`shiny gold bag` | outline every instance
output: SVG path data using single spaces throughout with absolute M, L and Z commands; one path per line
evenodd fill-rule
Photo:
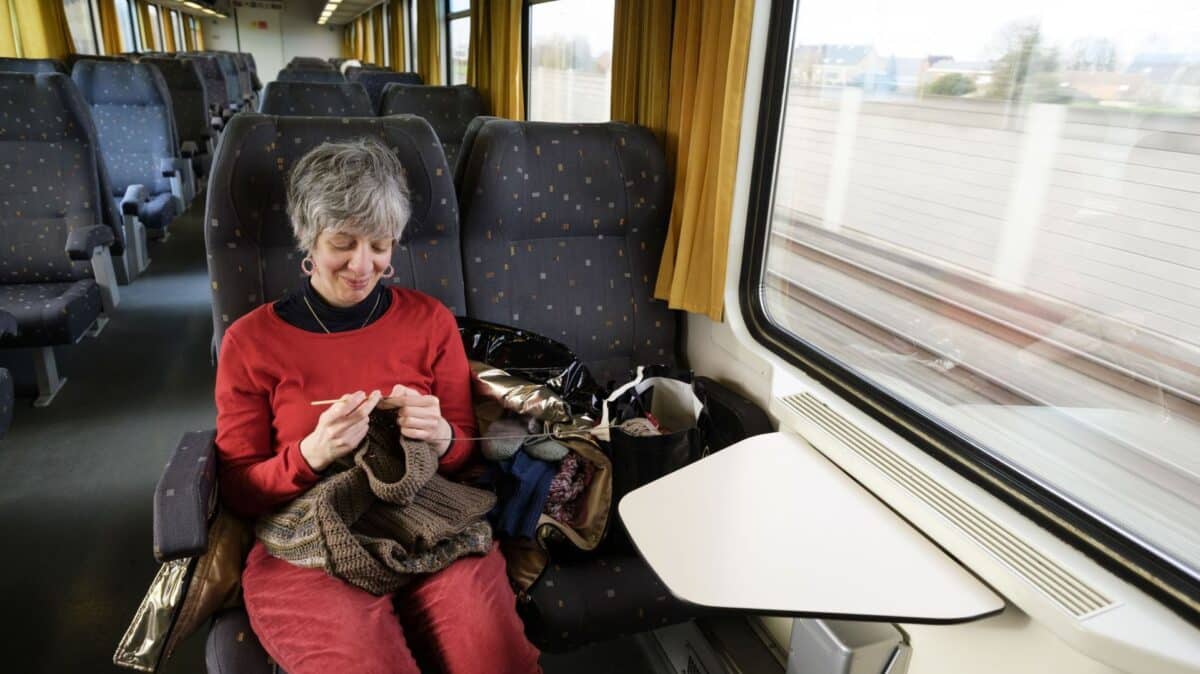
M 115 665 L 145 672 L 153 672 L 168 659 L 180 642 L 193 633 L 218 610 L 241 603 L 240 578 L 246 556 L 253 541 L 251 528 L 247 523 L 220 510 L 209 530 L 208 549 L 199 557 L 170 561 L 162 565 L 112 657 Z

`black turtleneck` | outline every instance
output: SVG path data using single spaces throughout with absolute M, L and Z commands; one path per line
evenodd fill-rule
M 312 332 L 323 333 L 322 324 L 332 333 L 347 331 L 361 328 L 379 319 L 388 309 L 392 300 L 392 292 L 381 283 L 377 283 L 372 292 L 361 302 L 352 306 L 343 308 L 334 306 L 325 301 L 312 286 L 311 279 L 303 284 L 301 291 L 291 292 L 275 304 L 275 311 L 284 321 L 296 327 Z M 319 322 L 313 316 L 319 317 Z

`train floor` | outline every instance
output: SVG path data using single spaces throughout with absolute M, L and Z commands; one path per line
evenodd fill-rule
M 121 305 L 100 336 L 57 350 L 60 374 L 70 379 L 49 408 L 32 408 L 32 392 L 21 393 L 21 383 L 34 381 L 28 353 L 3 352 L 1 364 L 15 371 L 19 389 L 13 424 L 0 445 L 0 597 L 4 610 L 5 672 L 113 672 L 112 653 L 158 567 L 151 553 L 152 491 L 168 455 L 183 432 L 214 426 L 211 303 L 202 232 L 202 196 L 172 225 L 169 241 L 151 244 L 152 266 L 133 285 L 121 287 Z M 566 655 L 545 655 L 542 662 L 547 674 L 574 672 L 582 674 L 649 672 L 655 668 L 644 640 L 629 638 L 597 645 Z M 203 635 L 189 638 L 161 671 L 169 673 L 204 673 Z

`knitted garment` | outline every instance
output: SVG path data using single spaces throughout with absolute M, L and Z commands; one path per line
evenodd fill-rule
M 368 433 L 353 455 L 353 465 L 337 464 L 333 473 L 278 511 L 258 519 L 256 534 L 272 555 L 303 567 L 316 568 L 378 596 L 396 591 L 416 574 L 435 573 L 466 554 L 485 554 L 491 546 L 491 528 L 482 518 L 496 503 L 492 493 L 450 481 L 437 474 L 438 460 L 436 452 L 427 442 L 401 439 L 392 412 L 372 413 Z

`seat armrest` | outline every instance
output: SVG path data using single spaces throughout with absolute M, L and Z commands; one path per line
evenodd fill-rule
M 190 159 L 191 158 L 198 154 L 199 150 L 197 144 L 193 141 L 184 141 L 181 145 L 181 149 L 180 153 L 182 157 Z
M 11 314 L 5 311 L 0 311 L 0 337 L 7 336 L 14 336 L 18 334 L 18 324 L 16 318 Z
M 149 199 L 149 195 L 148 191 L 144 185 L 136 184 L 128 187 L 121 201 L 121 209 L 123 214 L 128 215 L 137 215 L 141 204 Z
M 153 518 L 154 557 L 163 562 L 202 554 L 207 549 L 208 525 L 216 504 L 216 465 L 215 430 L 185 433 L 166 465 L 155 490 Z
M 114 232 L 110 227 L 98 225 L 83 227 L 78 227 L 69 232 L 66 244 L 66 251 L 72 260 L 83 261 L 90 260 L 96 248 L 103 247 L 110 247 L 115 240 Z

